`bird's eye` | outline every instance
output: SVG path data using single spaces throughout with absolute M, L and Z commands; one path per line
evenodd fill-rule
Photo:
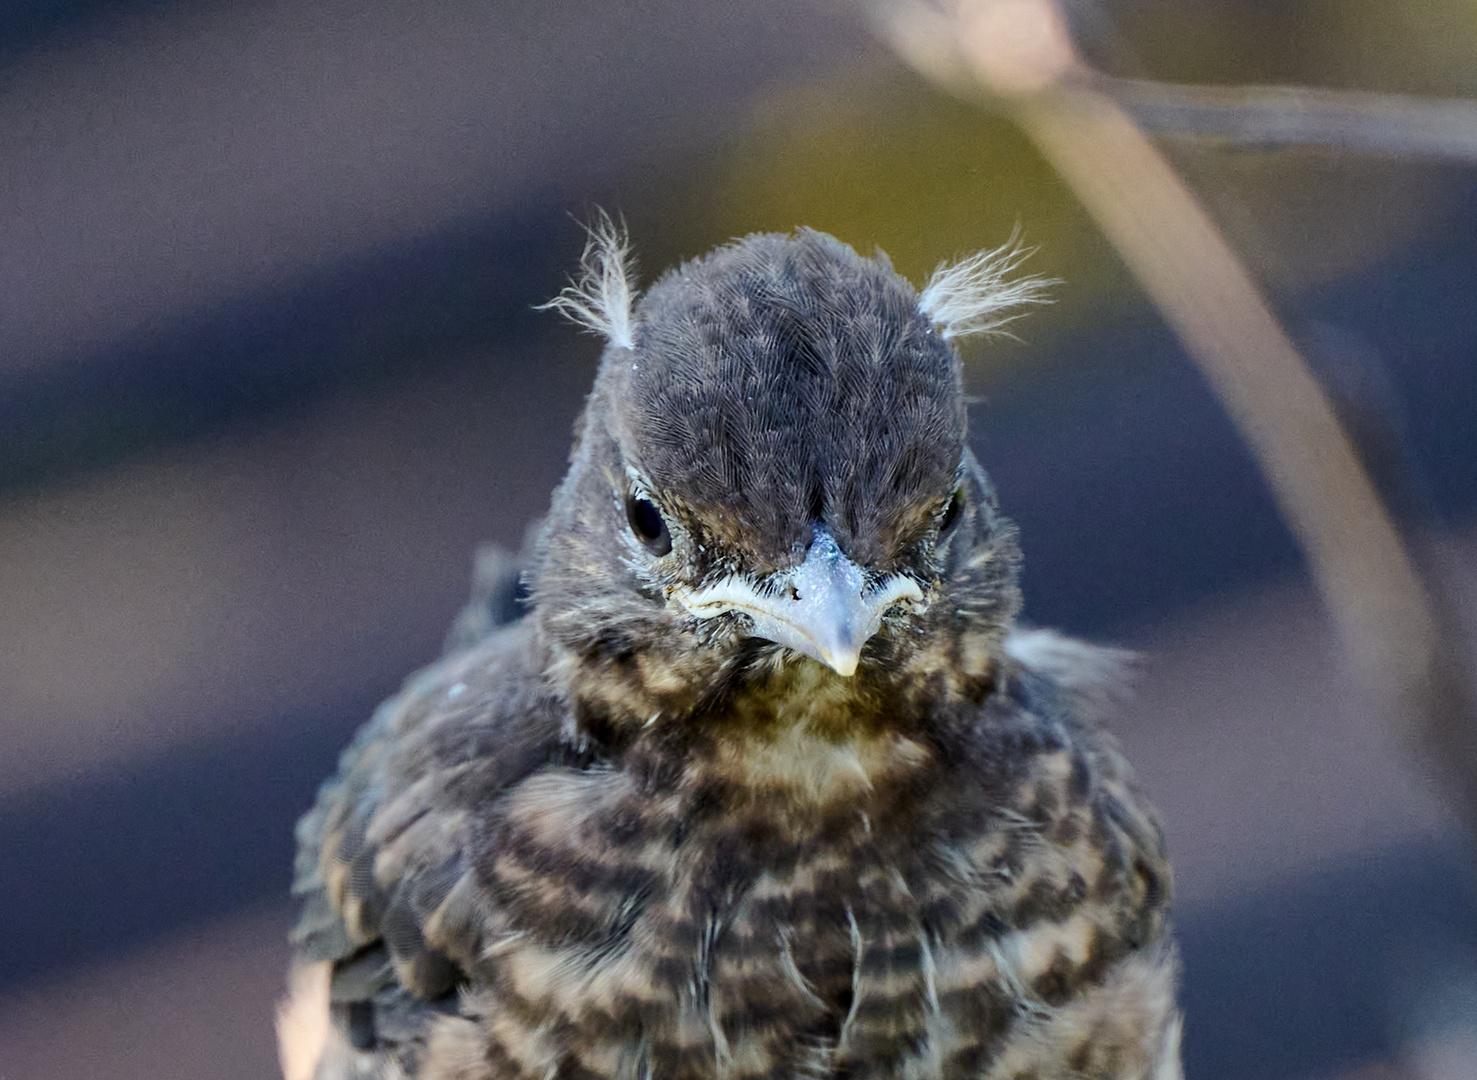
M 672 542 L 666 523 L 657 507 L 649 500 L 634 496 L 629 496 L 626 505 L 628 521 L 632 531 L 653 554 L 660 556 L 668 554 L 672 549 Z
M 965 500 L 963 487 L 956 489 L 950 502 L 940 522 L 940 535 L 947 535 L 960 519 Z

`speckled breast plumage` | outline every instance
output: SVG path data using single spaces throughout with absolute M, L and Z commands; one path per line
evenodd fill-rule
M 808 790 L 750 785 L 727 774 L 717 742 L 672 776 L 661 743 L 633 746 L 619 771 L 559 749 L 553 723 L 541 734 L 499 715 L 501 700 L 523 701 L 504 671 L 463 661 L 423 677 L 379 721 L 394 725 L 398 754 L 383 754 L 385 730 L 326 793 L 315 823 L 327 840 L 303 875 L 346 913 L 349 938 L 365 942 L 383 1018 L 403 1014 L 398 1029 L 362 1031 L 335 1075 L 377 1076 L 392 1058 L 412 1076 L 666 1078 L 880 1076 L 955 1078 L 1144 1076 L 1171 1034 L 1173 954 L 1165 937 L 1170 886 L 1159 829 L 1132 788 L 1119 755 L 1071 713 L 1072 696 L 1018 664 L 1008 669 L 971 729 L 952 745 L 928 745 L 897 735 L 868 771 L 864 752 L 820 738 L 787 748 Z M 299 939 L 309 953 L 353 954 L 334 919 L 326 936 L 306 918 Z M 500 773 L 521 757 L 526 776 L 492 777 L 476 752 L 498 745 Z M 452 970 L 476 986 L 456 1010 L 444 1007 Z M 500 781 L 495 797 L 463 802 L 472 785 Z M 829 759 L 802 770 L 798 760 L 807 754 Z M 407 1004 L 409 993 L 443 1008 Z M 1063 1035 L 1079 1043 L 1062 1054 Z

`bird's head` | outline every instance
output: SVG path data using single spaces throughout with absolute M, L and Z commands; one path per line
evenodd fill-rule
M 920 295 L 883 257 L 865 259 L 831 237 L 812 231 L 750 236 L 669 272 L 633 303 L 624 237 L 604 220 L 593 231 L 582 278 L 553 303 L 609 340 L 580 426 L 569 474 L 554 496 L 533 579 L 539 625 L 555 651 L 554 674 L 582 713 L 619 728 L 685 716 L 802 670 L 814 685 L 874 701 L 910 694 L 978 695 L 987 689 L 1006 626 L 1018 608 L 1015 531 L 998 513 L 989 481 L 966 447 L 960 360 L 950 337 L 999 325 L 1017 305 L 1037 299 L 1040 282 L 1003 280 L 1015 253 L 992 253 L 940 270 Z

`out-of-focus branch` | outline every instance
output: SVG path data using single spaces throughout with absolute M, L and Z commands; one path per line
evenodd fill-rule
M 1244 146 L 1314 145 L 1367 154 L 1477 162 L 1477 102 L 1463 99 L 1430 99 L 1403 95 L 1281 86 L 1194 86 L 1096 76 L 1094 86 L 1127 110 L 1142 129 L 1170 136 L 1200 138 Z
M 1200 86 L 1108 77 L 1083 65 L 1074 52 L 1030 59 L 1021 47 L 1051 50 L 1040 38 L 1035 45 L 1001 39 L 990 45 L 1005 80 L 1050 78 L 1060 90 L 1074 88 L 1108 97 L 1127 111 L 1142 130 L 1171 137 L 1200 138 L 1250 146 L 1315 145 L 1358 153 L 1477 162 L 1477 101 L 1292 86 Z M 968 1 L 953 9 L 923 0 L 869 0 L 874 19 L 897 52 L 917 70 L 959 95 L 996 108 L 1005 104 L 992 86 L 982 82 L 971 65 L 958 21 L 973 5 Z M 1009 33 L 1018 35 L 1029 32 L 1014 16 L 997 21 L 1018 23 Z
M 960 0 L 945 7 L 922 0 L 874 0 L 873 10 L 885 36 L 914 67 L 955 92 L 1006 110 L 1082 201 L 1185 346 L 1235 422 L 1258 462 L 1282 513 L 1307 554 L 1311 572 L 1355 669 L 1409 719 L 1460 798 L 1468 824 L 1477 828 L 1477 736 L 1440 639 L 1433 609 L 1404 544 L 1323 391 L 1279 324 L 1264 297 L 1207 214 L 1122 105 L 1100 90 L 1072 44 L 1065 19 L 1054 0 Z

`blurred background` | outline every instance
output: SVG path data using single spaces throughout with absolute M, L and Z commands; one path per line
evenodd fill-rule
M 561 0 L 14 0 L 0 9 L 0 1080 L 273 1077 L 271 1010 L 283 984 L 292 826 L 350 734 L 413 668 L 435 657 L 484 539 L 515 547 L 558 479 L 600 345 L 534 305 L 560 289 L 596 205 L 626 215 L 645 277 L 738 234 L 814 225 L 868 253 L 879 245 L 916 282 L 941 260 L 1002 243 L 1019 224 L 1034 271 L 1062 279 L 1053 305 L 967 353 L 972 442 L 1022 529 L 1029 620 L 1146 651 L 1140 698 L 1115 726 L 1166 820 L 1177 872 L 1189 1080 L 1443 1080 L 1477 1076 L 1477 860 L 1426 760 L 1351 684 L 1298 549 L 1225 412 L 1075 198 L 1009 121 L 935 91 L 877 40 L 860 10 L 840 0 Z M 1469 626 L 1477 614 L 1477 165 L 1163 138 L 1166 152 L 1263 286 L 1306 358 L 1378 431 L 1374 472 L 1443 597 Z M 1456 0 L 1101 0 L 1072 7 L 1079 45 L 1112 75 L 1207 83 L 1287 83 L 1477 98 L 1477 3 Z

